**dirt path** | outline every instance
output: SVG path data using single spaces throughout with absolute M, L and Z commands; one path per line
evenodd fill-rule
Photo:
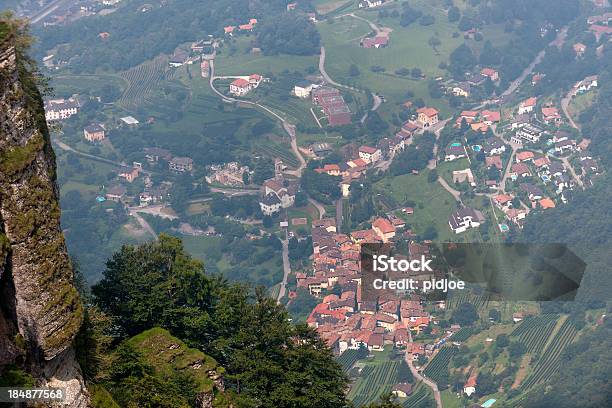
M 451 194 L 458 203 L 463 204 L 460 196 L 461 192 L 453 188 L 447 183 L 445 179 L 440 176 L 438 177 L 438 181 L 442 186 L 443 188 Z
M 312 205 L 316 207 L 319 214 L 319 219 L 321 219 L 325 216 L 326 212 L 326 211 L 323 205 L 319 202 L 310 197 L 309 196 L 308 200 Z
M 130 209 L 129 211 L 129 215 L 133 216 L 138 222 L 142 228 L 148 232 L 153 238 L 153 239 L 157 240 L 157 235 L 153 229 L 145 219 L 135 210 Z

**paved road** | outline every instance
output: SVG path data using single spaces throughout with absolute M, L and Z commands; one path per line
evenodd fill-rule
M 317 201 L 312 198 L 309 197 L 308 200 L 312 205 L 316 207 L 319 214 L 319 219 L 322 219 L 325 215 L 326 211 L 323 205 Z
M 343 212 L 344 198 L 341 198 L 336 201 L 336 228 L 339 233 L 343 224 Z
M 575 170 L 569 161 L 567 157 L 560 157 L 559 159 L 561 160 L 566 169 L 568 169 L 570 172 L 575 181 L 580 185 L 580 187 L 584 189 L 584 184 L 582 180 L 577 174 Z
M 506 181 L 510 174 L 512 163 L 513 165 L 515 155 L 520 146 L 518 144 L 510 143 L 511 149 L 512 147 L 512 152 L 509 158 L 508 163 L 504 172 L 504 174 L 500 183 L 500 192 L 501 192 L 505 193 L 506 189 L 505 188 Z
M 288 254 L 289 253 L 288 246 L 288 239 L 287 235 L 286 235 L 284 240 L 282 240 L 282 250 L 283 270 L 284 272 L 283 279 L 280 286 L 278 295 L 277 302 L 280 302 L 283 297 L 285 296 L 287 283 L 288 281 L 288 277 L 291 273 L 291 267 Z
M 168 207 L 165 205 L 152 205 L 154 206 L 142 207 L 130 207 L 129 210 L 136 213 L 144 213 L 153 215 L 168 219 L 173 220 L 178 218 L 178 216 L 170 214 L 163 212 L 163 209 Z
M 504 97 L 514 93 L 526 78 L 533 70 L 543 59 L 545 55 L 546 51 L 545 49 L 539 52 L 531 63 L 525 69 L 521 75 L 511 83 L 507 89 L 501 94 L 501 97 Z M 548 45 L 555 45 L 559 47 L 563 44 L 567 35 L 567 27 L 565 27 L 560 30 L 555 39 Z
M 353 90 L 357 90 L 358 89 L 352 87 L 341 84 L 334 81 L 328 74 L 325 69 L 325 62 L 326 54 L 325 47 L 322 46 L 320 50 L 319 66 L 319 70 L 325 81 L 329 84 L 338 87 L 340 87 Z
M 32 25 L 37 23 L 59 8 L 61 6 L 69 5 L 70 3 L 75 2 L 72 0 L 54 0 L 44 7 L 28 17 Z
M 258 189 L 242 189 L 224 188 L 212 187 L 211 186 L 210 191 L 214 193 L 223 193 L 224 195 L 231 196 L 256 195 L 260 193 Z
M 405 360 L 414 378 L 421 381 L 429 387 L 433 392 L 437 408 L 443 408 L 441 400 L 441 396 L 436 383 L 430 379 L 421 375 L 418 371 L 413 364 L 412 357 L 407 351 L 405 355 Z M 409 330 L 409 342 L 412 342 L 412 336 Z
M 440 134 L 442 130 L 446 124 L 451 118 L 449 118 L 439 122 L 428 130 L 433 132 L 435 134 L 436 138 L 433 149 L 433 158 L 429 162 L 427 166 L 428 169 L 435 169 L 437 165 L 437 155 L 439 147 L 438 146 L 438 141 Z

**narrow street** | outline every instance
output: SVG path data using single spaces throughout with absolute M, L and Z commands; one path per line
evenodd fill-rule
M 512 143 L 510 145 L 512 149 L 512 152 L 509 158 L 508 163 L 504 172 L 502 179 L 500 183 L 500 192 L 505 193 L 506 189 L 505 190 L 505 185 L 506 181 L 510 174 L 512 163 L 513 165 L 515 155 L 520 146 L 516 144 Z
M 432 128 L 426 130 L 434 133 L 436 137 L 436 140 L 434 144 L 433 151 L 433 155 L 432 159 L 428 162 L 427 168 L 431 170 L 435 169 L 437 166 L 437 156 L 439 148 L 438 143 L 439 138 L 442 131 L 446 124 L 451 118 L 446 119 L 432 126 Z

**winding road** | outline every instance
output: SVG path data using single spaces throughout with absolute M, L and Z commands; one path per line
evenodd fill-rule
M 405 360 L 414 378 L 421 381 L 425 384 L 432 390 L 436 404 L 437 408 L 443 408 L 440 392 L 438 388 L 436 383 L 430 379 L 421 375 L 417 369 L 413 365 L 412 357 L 408 351 L 406 351 L 405 356 Z M 412 342 L 412 335 L 409 329 L 408 333 L 409 337 L 409 342 Z
M 319 70 L 322 76 L 327 83 L 334 86 L 352 90 L 355 91 L 359 91 L 359 89 L 349 86 L 341 84 L 333 80 L 326 71 L 325 68 L 326 51 L 323 45 L 320 50 L 319 65 Z M 371 95 L 373 99 L 373 104 L 370 110 L 364 114 L 360 120 L 362 124 L 366 121 L 369 111 L 374 111 L 378 109 L 382 103 L 382 98 L 375 93 L 371 92 Z
M 291 174 L 299 178 L 306 165 L 306 161 L 301 154 L 297 146 L 295 126 L 287 121 L 276 112 L 264 105 L 260 103 L 226 96 L 221 92 L 215 88 L 214 83 L 215 79 L 224 78 L 215 76 L 214 60 L 210 60 L 210 71 L 209 84 L 212 91 L 218 95 L 225 102 L 233 102 L 261 109 L 270 114 L 280 121 L 283 127 L 283 128 L 290 137 L 291 143 L 291 148 L 299 163 L 298 169 L 291 171 L 286 171 L 286 173 Z

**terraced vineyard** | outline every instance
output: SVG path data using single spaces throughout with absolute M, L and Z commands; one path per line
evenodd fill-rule
M 168 78 L 167 75 L 172 73 L 168 66 L 168 58 L 165 56 L 159 56 L 152 60 L 144 63 L 130 69 L 122 73 L 121 77 L 128 81 L 128 85 L 125 91 L 119 101 L 120 106 L 128 110 L 133 110 L 142 105 L 149 102 L 153 102 L 150 97 L 154 89 L 161 81 Z
M 476 332 L 476 329 L 471 327 L 464 327 L 454 334 L 453 335 L 450 339 L 452 341 L 464 342 L 465 341 Z
M 269 157 L 278 158 L 282 160 L 285 165 L 292 167 L 298 167 L 299 163 L 293 154 L 289 149 L 285 147 L 280 144 L 269 141 L 262 141 L 254 143 L 253 147 L 255 152 Z
M 471 303 L 479 310 L 486 308 L 488 303 L 488 297 L 483 295 L 475 295 L 471 293 L 463 291 L 456 291 L 447 301 L 447 306 L 450 311 L 463 303 Z
M 511 336 L 518 337 L 518 340 L 526 346 L 528 354 L 529 353 L 537 355 L 541 353 L 556 325 L 559 316 L 550 314 L 552 315 L 543 315 L 535 317 L 531 317 L 524 320 L 519 326 L 515 328 L 511 334 Z
M 362 374 L 361 379 L 352 395 L 352 400 L 355 406 L 359 407 L 375 400 L 382 394 L 390 391 L 393 386 L 398 382 L 398 373 L 401 361 L 387 361 L 366 372 L 365 368 Z
M 521 385 L 521 389 L 527 389 L 537 384 L 547 378 L 551 376 L 554 372 L 560 368 L 560 356 L 566 346 L 573 341 L 578 331 L 570 320 L 566 319 L 544 351 L 543 351 L 532 372 Z
M 434 358 L 427 366 L 424 371 L 425 375 L 430 378 L 437 383 L 441 379 L 443 374 L 448 374 L 448 369 L 450 360 L 457 351 L 457 349 L 453 347 L 443 347 L 439 351 Z
M 407 408 L 417 408 L 425 404 L 429 397 L 429 392 L 426 386 L 421 383 L 416 388 L 410 396 L 402 403 L 402 407 Z
M 350 349 L 345 351 L 335 360 L 341 365 L 344 372 L 348 372 L 358 360 L 365 358 L 368 354 L 368 350 L 364 348 L 363 349 L 355 350 Z

